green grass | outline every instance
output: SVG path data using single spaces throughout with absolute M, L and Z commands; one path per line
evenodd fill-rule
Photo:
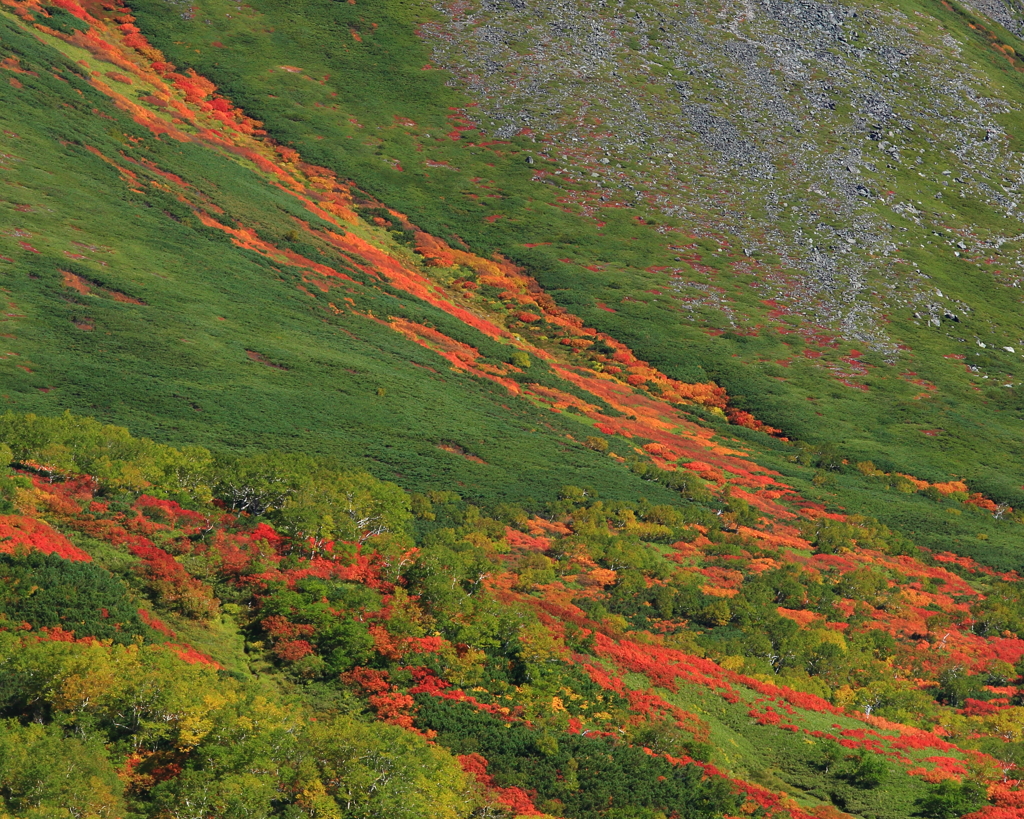
M 791 796 L 806 810 L 822 804 L 831 804 L 856 815 L 895 819 L 916 815 L 915 802 L 927 793 L 929 786 L 918 778 L 908 775 L 902 767 L 890 763 L 884 786 L 876 788 L 858 787 L 846 779 L 853 765 L 851 760 L 836 762 L 827 773 L 823 769 L 823 740 L 802 732 L 787 732 L 773 726 L 760 725 L 747 713 L 759 695 L 748 689 L 737 689 L 743 699 L 734 704 L 728 703 L 715 692 L 699 686 L 683 683 L 676 692 L 658 688 L 657 693 L 670 703 L 701 717 L 710 728 L 709 745 L 714 749 L 711 761 L 736 777 Z M 795 716 L 790 716 L 775 705 L 785 722 L 795 724 L 809 732 L 818 731 L 835 737 L 843 730 L 864 730 L 865 724 L 847 717 L 795 709 Z M 624 676 L 623 683 L 630 688 L 644 690 L 650 686 L 645 676 L 635 673 Z M 844 753 L 852 758 L 856 752 L 845 748 Z
M 144 170 L 121 157 L 142 158 L 185 178 L 240 222 L 285 247 L 292 215 L 308 217 L 293 200 L 235 162 L 204 147 L 150 137 L 89 86 L 73 78 L 77 69 L 68 58 L 31 40 L 4 17 L 5 45 L 28 67 L 56 64 L 72 82 L 64 84 L 42 69 L 3 105 L 6 193 L 0 207 L 19 234 L 0 236 L 5 292 L 10 304 L 4 323 L 3 400 L 8 408 L 45 413 L 64 408 L 128 426 L 136 433 L 171 442 L 193 442 L 223 450 L 248 451 L 266 447 L 330 454 L 415 489 L 456 489 L 471 497 L 540 503 L 566 483 L 585 484 L 613 497 L 646 494 L 664 501 L 672 496 L 566 438 L 586 438 L 589 425 L 545 412 L 489 383 L 451 370 L 445 360 L 372 320 L 350 313 L 335 317 L 323 302 L 298 290 L 298 274 L 231 244 L 221 232 L 203 226 L 170 192 L 148 185 L 139 194 L 127 189 L 117 170 L 83 146 L 142 174 Z M 505 361 L 507 351 L 436 309 L 392 289 L 353 287 L 361 311 L 379 316 L 398 315 L 432 326 L 476 346 L 493 360 Z M 439 442 L 457 442 L 487 462 L 480 465 L 436 448 Z M 92 292 L 84 296 L 62 284 L 62 269 L 86 279 Z M 250 360 L 245 351 L 253 349 L 284 370 Z M 295 245 L 298 251 L 319 259 L 325 248 Z M 145 306 L 115 301 L 111 290 L 145 302 Z M 60 105 L 70 100 L 80 111 L 71 117 Z M 536 366 L 536 380 L 551 380 Z M 38 253 L 20 247 L 27 241 Z
M 448 139 L 450 109 L 466 105 L 471 97 L 465 89 L 446 87 L 444 72 L 421 70 L 431 59 L 430 45 L 414 35 L 414 26 L 437 18 L 427 4 L 368 2 L 356 6 L 308 0 L 285 11 L 259 2 L 243 15 L 230 14 L 227 2 L 212 2 L 206 23 L 182 25 L 164 4 L 141 2 L 136 10 L 147 34 L 180 66 L 190 66 L 215 80 L 279 139 L 343 174 L 432 232 L 461 238 L 484 256 L 494 248 L 527 267 L 551 295 L 590 324 L 615 336 L 672 376 L 691 381 L 710 377 L 727 387 L 739 405 L 798 439 L 837 444 L 852 457 L 883 450 L 896 468 L 926 475 L 966 477 L 976 484 L 1000 488 L 999 497 L 1014 502 L 1021 480 L 1001 480 L 1008 474 L 1019 475 L 1021 414 L 1015 403 L 994 415 L 990 397 L 974 392 L 961 364 L 941 356 L 974 351 L 972 333 L 990 341 L 1023 335 L 1013 292 L 973 265 L 938 252 L 928 224 L 961 223 L 967 218 L 984 220 L 985 229 L 1002 229 L 1002 219 L 985 205 L 967 200 L 930 198 L 939 187 L 917 177 L 917 167 L 906 163 L 896 172 L 898 189 L 927 200 L 928 222 L 918 227 L 872 202 L 864 207 L 908 230 L 903 257 L 927 269 L 934 285 L 974 308 L 952 332 L 968 339 L 969 345 L 915 325 L 907 313 L 890 316 L 889 332 L 910 348 L 895 365 L 870 356 L 867 394 L 838 383 L 824 366 L 840 366 L 848 345 L 821 349 L 822 359 L 810 360 L 799 356 L 778 375 L 759 362 L 793 358 L 792 336 L 773 334 L 712 338 L 703 333 L 706 326 L 729 329 L 718 309 L 700 310 L 694 324 L 673 299 L 654 299 L 645 291 L 666 287 L 665 276 L 646 268 L 680 266 L 663 238 L 633 218 L 690 229 L 686 221 L 667 219 L 643 208 L 602 210 L 603 226 L 555 206 L 555 198 L 588 185 L 548 176 L 545 185 L 530 181 L 535 170 L 560 167 L 542 158 L 543 147 L 521 136 L 493 148 L 473 147 L 482 137 L 472 130 L 456 141 Z M 983 72 L 982 83 L 1010 84 L 1006 95 L 1021 94 L 1021 82 L 996 58 L 987 36 L 967 29 L 962 12 L 947 12 L 937 4 L 902 3 L 920 27 L 922 40 L 951 28 L 964 43 L 964 60 Z M 711 241 L 698 241 L 703 264 L 714 269 L 733 311 L 747 327 L 765 323 L 767 310 L 750 278 L 733 271 L 737 250 L 725 258 Z M 926 146 L 926 175 L 934 179 L 950 164 L 940 149 L 949 137 L 939 125 L 905 136 L 910 144 Z M 1023 372 L 1018 358 L 1008 355 L 988 362 L 992 377 L 1020 378 Z M 899 375 L 909 369 L 939 387 L 935 399 L 913 400 L 920 389 Z M 809 330 L 806 320 L 791 315 L 771 324 Z M 424 167 L 424 158 L 452 165 L 443 169 Z M 598 300 L 616 308 L 615 315 L 594 307 Z M 481 220 L 492 212 L 505 217 L 492 224 Z M 301 67 L 302 74 L 279 70 L 280 64 Z M 466 198 L 497 191 L 502 199 Z M 551 245 L 526 250 L 522 244 L 541 241 Z M 943 428 L 934 440 L 919 430 Z M 394 170 L 387 161 L 396 159 L 405 171 Z M 398 116 L 415 124 L 396 125 Z M 582 269 L 596 262 L 600 272 Z M 915 84 L 912 73 L 901 83 Z
M 323 228 L 290 196 L 235 159 L 202 145 L 154 138 L 85 82 L 80 49 L 27 36 L 5 15 L 3 47 L 39 76 L 17 75 L 24 89 L 3 88 L 4 210 L 5 221 L 30 235 L 0 234 L 9 310 L 4 322 L 3 399 L 13 410 L 91 414 L 161 440 L 242 451 L 268 448 L 329 453 L 415 490 L 455 488 L 472 499 L 543 504 L 565 483 L 590 486 L 606 496 L 671 500 L 672 494 L 573 442 L 593 434 L 589 422 L 570 413 L 553 414 L 476 377 L 452 372 L 444 360 L 362 315 L 399 316 L 427 325 L 480 350 L 486 362 L 507 362 L 508 350 L 438 310 L 369 278 L 307 233 L 296 238 L 294 217 Z M 926 180 L 907 162 L 894 174 L 897 191 L 925 202 L 920 226 L 871 201 L 864 208 L 906 230 L 896 271 L 908 278 L 914 261 L 932 277 L 928 285 L 972 306 L 948 334 L 915 324 L 908 309 L 889 316 L 886 330 L 906 347 L 893 363 L 858 341 L 819 346 L 812 321 L 795 313 L 772 317 L 727 228 L 728 247 L 690 233 L 714 215 L 695 204 L 695 221 L 658 214 L 645 206 L 601 209 L 602 226 L 559 198 L 587 192 L 589 181 L 533 174 L 558 169 L 557 152 L 521 136 L 484 148 L 478 131 L 447 137 L 470 94 L 443 71 L 423 70 L 432 53 L 415 28 L 438 17 L 424 2 L 256 4 L 244 9 L 216 0 L 190 23 L 173 6 L 145 0 L 132 7 L 145 33 L 182 70 L 195 67 L 279 140 L 331 169 L 421 226 L 486 256 L 495 249 L 526 268 L 562 306 L 628 345 L 665 373 L 685 381 L 713 379 L 728 389 L 734 404 L 799 440 L 836 447 L 841 456 L 936 481 L 958 476 L 995 499 L 1024 506 L 1024 403 L 998 384 L 1024 376 L 1019 356 L 1000 350 L 1024 335 L 1014 290 L 996 282 L 986 266 L 953 257 L 940 224 L 959 228 L 976 219 L 991 234 L 1006 221 L 982 202 L 932 197 L 942 170 L 951 165 L 940 123 L 904 136 L 909 148 L 924 149 Z M 881 489 L 848 472 L 821 492 L 755 436 L 752 456 L 787 473 L 799 490 L 851 511 L 867 512 L 925 544 L 979 555 L 1001 566 L 1017 565 L 1015 528 L 967 508 L 957 517 L 931 501 Z M 199 198 L 226 211 L 223 221 L 251 228 L 268 242 L 338 266 L 362 283 L 312 298 L 298 289 L 299 272 L 234 246 L 130 160 L 144 158 L 187 179 Z M 908 0 L 899 7 L 913 16 L 924 40 L 952 30 L 985 83 L 1013 100 L 1022 95 L 1021 82 L 994 53 L 987 33 L 968 30 L 961 12 Z M 794 190 L 783 226 L 814 219 L 841 226 L 811 195 Z M 60 269 L 91 281 L 95 295 L 81 295 L 63 286 Z M 527 379 L 577 392 L 536 362 Z M 397 254 L 408 253 L 387 231 L 361 229 Z M 455 442 L 487 463 L 483 465 L 438 449 L 440 442 Z M 701 270 L 677 259 L 675 243 L 694 245 Z M 141 175 L 136 186 L 84 146 Z M 324 303 L 352 297 L 359 311 L 335 315 Z M 660 267 L 681 269 L 681 302 Z M 991 252 L 1005 271 L 1013 268 L 1014 249 Z M 853 372 L 847 354 L 856 345 L 867 372 Z M 745 194 L 742 181 L 732 180 L 722 194 L 740 200 Z M 870 388 L 866 392 L 840 383 L 833 369 Z M 704 299 L 707 282 L 722 289 L 721 303 Z M 145 306 L 114 301 L 111 290 L 144 300 Z M 715 184 L 694 175 L 695 198 Z M 380 206 L 367 200 L 357 207 L 369 218 Z M 763 258 L 770 273 L 786 274 L 783 264 Z M 925 398 L 915 378 L 937 386 Z M 839 115 L 852 117 L 850 103 L 840 98 Z M 754 195 L 750 213 L 769 213 Z M 277 367 L 248 360 L 253 350 Z

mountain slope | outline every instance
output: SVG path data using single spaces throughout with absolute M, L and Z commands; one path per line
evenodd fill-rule
M 460 816 L 546 815 L 584 819 L 621 816 L 940 817 L 970 813 L 973 819 L 1013 816 L 1021 804 L 1020 670 L 1024 667 L 1024 604 L 1019 575 L 998 573 L 951 553 L 929 554 L 868 521 L 821 514 L 785 527 L 738 507 L 722 519 L 698 500 L 663 506 L 596 501 L 568 487 L 542 518 L 505 505 L 491 518 L 450 491 L 407 496 L 394 487 L 308 459 L 262 455 L 222 462 L 197 447 L 178 451 L 72 415 L 56 420 L 6 415 L 0 428 L 17 468 L 0 476 L 0 662 L 6 671 L 0 689 L 0 805 L 19 816 L 45 809 L 91 815 L 204 815 L 315 816 Z M 54 785 L 62 778 L 75 783 L 76 802 Z M 250 507 L 287 490 L 257 515 Z M 35 767 L 21 761 L 24 753 L 43 755 Z M 76 759 L 67 775 L 55 760 Z
M 464 114 L 438 108 L 450 93 L 418 61 L 424 55 L 405 19 L 384 16 L 378 26 L 359 9 L 363 28 L 329 53 L 352 75 L 365 66 L 364 43 L 392 71 L 396 52 L 407 83 L 365 82 L 341 100 L 319 73 L 278 62 L 274 69 L 256 71 L 302 45 L 274 27 L 269 57 L 249 47 L 224 69 L 232 49 L 207 47 L 230 84 L 286 138 L 308 118 L 324 116 L 344 129 L 321 149 L 301 147 L 419 211 L 417 218 L 437 226 L 441 214 L 483 250 L 505 234 L 508 257 L 530 259 L 524 269 L 461 250 L 420 230 L 406 216 L 262 135 L 262 129 L 198 75 L 176 71 L 142 39 L 124 10 L 61 11 L 63 30 L 25 41 L 5 62 L 25 153 L 61 169 L 63 201 L 55 208 L 40 177 L 29 182 L 23 154 L 10 154 L 21 196 L 8 201 L 17 225 L 8 237 L 10 263 L 24 270 L 14 307 L 37 312 L 7 356 L 11 405 L 26 410 L 57 405 L 129 422 L 139 432 L 239 449 L 264 444 L 367 460 L 379 475 L 412 487 L 446 487 L 454 480 L 482 499 L 541 500 L 567 482 L 624 497 L 669 498 L 583 445 L 595 420 L 614 432 L 607 442 L 620 457 L 636 456 L 608 419 L 644 401 L 643 392 L 688 406 L 749 410 L 824 449 L 804 460 L 832 469 L 842 457 L 939 483 L 967 475 L 971 488 L 1011 505 L 1017 500 L 1012 443 L 1018 420 L 1011 387 L 976 393 L 964 374 L 942 389 L 906 366 L 939 368 L 952 378 L 965 362 L 940 349 L 903 352 L 904 360 L 885 363 L 884 351 L 850 347 L 768 293 L 728 271 L 762 264 L 678 221 L 676 228 L 647 209 L 604 208 L 602 230 L 544 182 L 560 178 L 525 162 L 523 146 L 475 148 L 470 123 L 430 138 L 428 151 L 416 130 L 469 123 Z M 855 472 L 841 502 L 939 545 L 1015 565 L 1015 534 L 1002 525 L 934 526 L 934 509 L 905 499 L 880 505 Z M 697 275 L 728 276 L 740 302 L 718 301 L 751 328 L 760 315 L 775 314 L 775 327 L 722 331 L 664 285 L 682 284 L 684 268 L 652 263 L 687 253 L 690 283 L 710 294 Z M 262 106 L 310 99 L 293 118 L 262 110 L 240 69 L 272 78 Z M 484 199 L 521 217 L 540 208 L 545 216 L 533 229 L 465 210 Z M 64 116 L 40 131 L 38 109 L 77 102 L 88 124 Z M 468 173 L 499 173 L 502 183 L 522 185 L 523 194 L 485 194 L 485 179 Z M 88 180 L 104 172 L 120 193 L 88 208 L 94 189 Z M 662 431 L 680 426 L 678 407 L 648 405 Z M 65 78 L 40 69 L 56 51 L 64 54 Z M 416 157 L 415 185 L 392 143 Z M 702 459 L 677 438 L 669 458 Z M 103 347 L 93 343 L 97 319 L 111 327 Z M 700 386 L 709 371 L 731 390 Z M 557 238 L 573 241 L 573 256 L 560 257 Z M 624 430 L 659 442 L 651 426 Z M 411 100 L 405 109 L 430 125 L 390 113 Z M 771 449 L 755 456 L 781 467 Z M 225 25 L 264 30 L 225 16 Z M 587 196 L 587 184 L 574 181 L 575 196 Z
M 420 8 L 419 40 L 387 4 L 363 3 L 354 8 L 311 2 L 293 19 L 258 6 L 241 19 L 217 3 L 179 26 L 158 3 L 138 7 L 157 43 L 175 58 L 244 94 L 244 103 L 276 136 L 345 173 L 428 228 L 520 260 L 557 301 L 682 381 L 714 378 L 766 422 L 814 442 L 840 444 L 858 461 L 886 451 L 892 465 L 929 479 L 961 473 L 1012 499 L 1022 483 L 1012 478 L 1019 408 L 1005 385 L 1017 379 L 1022 333 L 1014 322 L 1015 200 L 1020 157 L 1013 135 L 1021 93 L 1012 37 L 990 23 L 935 3 L 908 3 L 881 11 L 870 4 L 705 4 L 678 15 L 649 2 L 626 9 L 611 3 L 585 20 L 571 3 L 539 10 L 520 4 Z M 437 94 L 436 69 L 449 69 L 455 90 Z M 383 65 L 402 81 L 381 80 Z M 239 48 L 231 42 L 235 31 L 247 32 Z
M 96 783 L 89 806 L 71 805 L 56 768 L 0 767 L 0 807 L 20 816 L 49 809 L 87 815 L 185 815 L 203 788 L 215 795 L 189 815 L 422 815 L 434 798 L 453 816 L 546 813 L 566 817 L 760 815 L 1013 816 L 1019 730 L 1024 501 L 1019 383 L 1024 337 L 1018 305 L 1021 69 L 1013 5 L 932 2 L 624 4 L 302 2 L 281 4 L 0 0 L 1 267 L 4 287 L 2 460 L 0 546 L 5 551 L 0 653 L 21 675 L 0 692 L 4 753 L 80 756 Z M 125 676 L 170 677 L 182 661 L 219 665 L 233 681 L 196 671 L 204 704 L 179 691 L 187 715 L 121 724 Z M 231 732 L 244 730 L 262 696 L 277 716 L 228 762 Z M 96 702 L 76 699 L 78 662 L 110 669 Z M 380 801 L 347 802 L 383 769 L 401 772 Z M 373 719 L 396 725 L 394 758 L 366 733 Z M 63 576 L 81 577 L 81 601 L 59 607 Z

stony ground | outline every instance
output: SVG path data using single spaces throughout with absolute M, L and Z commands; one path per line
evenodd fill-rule
M 423 31 L 433 41 L 436 64 L 447 67 L 478 102 L 470 113 L 496 139 L 531 133 L 540 155 L 557 160 L 565 177 L 590 183 L 594 208 L 616 202 L 643 203 L 684 219 L 699 235 L 716 236 L 750 256 L 779 259 L 759 284 L 794 310 L 877 349 L 892 352 L 882 315 L 897 310 L 951 335 L 970 303 L 941 291 L 915 262 L 902 259 L 909 244 L 927 236 L 951 256 L 978 254 L 1024 232 L 1018 213 L 1024 169 L 997 117 L 1012 111 L 990 79 L 976 75 L 958 60 L 964 46 L 932 18 L 888 6 L 773 0 L 709 0 L 677 6 L 650 0 L 598 3 L 461 0 L 438 5 L 444 21 Z M 972 6 L 1011 29 L 1019 28 L 1017 11 L 997 0 L 975 0 Z M 967 201 L 999 217 L 1001 233 L 964 215 Z M 702 285 L 691 278 L 679 287 L 692 293 Z

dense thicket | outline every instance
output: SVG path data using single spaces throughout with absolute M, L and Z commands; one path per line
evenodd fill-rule
M 1024 659 L 1019 582 L 952 555 L 934 556 L 872 520 L 852 516 L 778 529 L 742 501 L 695 484 L 674 504 L 608 502 L 568 485 L 539 517 L 507 504 L 484 510 L 452 492 L 413 495 L 325 460 L 269 453 L 239 459 L 191 449 L 183 472 L 184 453 L 81 418 L 0 418 L 12 462 L 3 478 L 9 511 L 0 517 L 0 578 L 0 707 L 5 755 L 0 794 L 14 817 L 47 810 L 85 815 L 366 816 L 479 816 L 540 811 L 573 819 L 631 816 L 714 816 L 781 806 L 779 790 L 798 794 L 805 807 L 832 805 L 861 816 L 942 816 L 1016 798 L 1001 783 L 1024 760 L 1019 681 Z M 65 767 L 33 762 L 40 754 L 59 755 Z M 119 442 L 115 454 L 100 459 L 103 441 Z

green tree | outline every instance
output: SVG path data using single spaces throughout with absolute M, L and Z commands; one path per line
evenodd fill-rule
M 331 540 L 363 544 L 372 538 L 391 543 L 398 546 L 411 546 L 407 532 L 412 521 L 411 498 L 395 484 L 380 481 L 364 473 L 343 473 L 324 468 L 309 471 L 294 483 L 294 489 L 281 501 L 274 517 L 281 522 L 286 530 L 297 536 L 310 540 L 315 551 Z
M 0 815 L 7 811 L 25 816 L 84 819 L 114 819 L 125 814 L 122 785 L 99 737 L 85 739 L 65 738 L 57 727 L 37 724 L 21 725 L 15 720 L 2 720 L 0 724 Z
M 255 516 L 260 516 L 282 507 L 290 496 L 294 495 L 305 484 L 308 475 L 317 470 L 317 463 L 308 456 L 287 455 L 280 453 L 262 453 L 255 455 L 223 459 L 216 463 L 214 493 L 233 510 Z
M 296 802 L 308 816 L 332 816 L 345 819 L 460 819 L 469 815 L 479 803 L 468 779 L 452 756 L 443 749 L 429 745 L 422 737 L 396 727 L 382 724 L 366 725 L 349 718 L 338 717 L 310 724 L 296 745 L 294 760 Z
M 974 697 L 980 693 L 981 681 L 976 677 L 969 674 L 966 669 L 960 666 L 953 666 L 942 671 L 938 678 L 939 685 L 934 691 L 935 699 L 947 705 L 954 707 L 962 707 L 966 699 Z
M 985 788 L 978 783 L 969 780 L 962 783 L 947 779 L 937 785 L 924 797 L 918 803 L 922 814 L 933 819 L 953 819 L 978 810 L 988 802 Z
M 874 789 L 880 787 L 885 781 L 889 772 L 889 768 L 881 757 L 868 751 L 864 751 L 860 755 L 848 777 L 852 783 L 861 788 L 868 789 Z
M 211 477 L 212 456 L 204 448 L 194 446 L 181 450 L 146 439 L 133 437 L 126 428 L 101 423 L 93 419 L 75 416 L 68 412 L 56 418 L 8 413 L 0 416 L 0 440 L 8 444 L 14 461 L 28 464 L 53 477 L 75 474 L 92 475 L 104 489 L 137 491 L 153 489 L 188 492 L 207 500 L 211 493 L 207 484 Z

